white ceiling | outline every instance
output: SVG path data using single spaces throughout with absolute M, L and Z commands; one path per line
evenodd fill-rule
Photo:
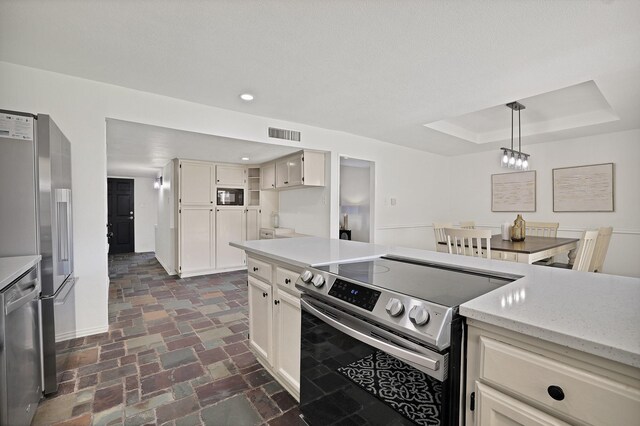
M 261 143 L 203 134 L 107 118 L 107 176 L 136 177 L 156 177 L 162 167 L 174 158 L 245 164 L 259 164 L 297 151 L 298 149 L 291 147 Z M 248 157 L 249 161 L 243 161 L 242 157 Z
M 619 120 L 560 131 L 553 138 L 560 139 L 640 127 L 640 0 L 543 1 L 511 0 L 438 2 L 417 0 L 392 1 L 133 1 L 127 0 L 93 1 L 56 0 L 9 1 L 0 1 L 0 60 L 26 65 L 239 111 L 330 128 L 450 156 L 494 148 L 494 143 L 478 144 L 428 128 L 423 125 L 593 80 Z M 246 104 L 237 97 L 242 92 L 254 93 L 255 101 Z M 524 144 L 548 141 L 538 135 L 523 140 Z
M 521 137 L 537 136 L 540 141 L 555 141 L 559 132 L 592 126 L 619 120 L 619 116 L 614 113 L 595 83 L 591 81 L 519 100 L 524 107 L 521 111 Z M 504 144 L 510 140 L 513 131 L 514 139 L 518 138 L 518 112 L 502 104 L 497 106 L 424 125 L 430 128 L 478 144 L 496 142 Z M 510 124 L 513 111 L 513 129 Z

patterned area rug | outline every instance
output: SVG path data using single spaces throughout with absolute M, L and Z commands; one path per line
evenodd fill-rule
M 341 374 L 369 393 L 375 396 L 393 409 L 418 425 L 431 426 L 440 426 L 440 415 L 442 384 L 429 376 L 399 360 L 381 351 L 377 352 L 336 370 Z

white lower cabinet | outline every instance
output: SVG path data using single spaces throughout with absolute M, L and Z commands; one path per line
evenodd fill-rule
M 632 367 L 599 357 L 477 321 L 468 320 L 466 420 L 466 425 L 566 425 L 570 424 L 591 425 L 635 425 L 640 417 L 640 370 Z M 475 399 L 475 406 L 472 411 L 472 403 Z
M 300 272 L 294 267 L 248 256 L 249 315 L 250 329 L 249 334 L 250 346 L 262 364 L 275 378 L 295 399 L 299 400 L 300 382 L 300 360 L 301 312 L 299 294 L 293 286 Z M 283 286 L 278 285 L 278 277 L 283 281 Z
M 229 243 L 233 241 L 237 242 L 244 241 L 245 229 L 245 208 L 218 208 L 216 214 L 216 269 L 222 269 L 240 266 L 244 264 L 244 254 L 242 250 L 230 246 Z
M 476 395 L 478 407 L 477 415 L 479 424 L 483 425 L 500 426 L 514 426 L 518 425 L 527 426 L 569 426 L 569 424 L 559 420 L 516 399 L 502 393 L 490 387 L 479 382 L 476 382 Z
M 248 276 L 248 292 L 249 310 L 251 314 L 249 318 L 249 326 L 250 346 L 261 357 L 270 362 L 273 360 L 272 351 L 273 344 L 272 331 L 273 304 L 272 303 L 272 287 L 256 278 Z
M 283 291 L 277 290 L 275 298 L 275 305 L 274 313 L 276 340 L 276 346 L 278 350 L 274 352 L 276 357 L 275 362 L 275 368 L 278 376 L 288 383 L 289 387 L 299 390 L 300 384 L 300 353 L 301 323 L 301 311 L 299 298 L 291 295 Z

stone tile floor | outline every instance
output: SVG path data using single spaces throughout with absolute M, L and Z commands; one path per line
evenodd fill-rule
M 137 425 L 152 424 L 178 426 L 201 425 L 299 425 L 297 403 L 258 362 L 248 347 L 247 290 L 246 272 L 235 272 L 182 279 L 168 275 L 151 253 L 110 256 L 109 262 L 110 279 L 109 298 L 109 332 L 58 343 L 59 389 L 57 394 L 40 402 L 33 425 Z

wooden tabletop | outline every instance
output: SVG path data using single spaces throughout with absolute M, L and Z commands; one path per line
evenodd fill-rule
M 577 243 L 580 239 L 572 238 L 542 237 L 532 236 L 527 236 L 524 241 L 518 242 L 514 242 L 510 240 L 502 240 L 501 234 L 492 235 L 491 242 L 491 250 L 497 250 L 511 252 L 525 253 L 529 254 L 543 251 L 573 243 Z M 446 242 L 440 242 L 438 243 L 446 245 Z
M 514 252 L 529 253 L 534 253 L 554 248 L 572 243 L 577 243 L 580 239 L 572 238 L 543 237 L 531 236 L 527 236 L 523 242 L 514 242 L 510 240 L 506 241 L 502 239 L 500 234 L 491 236 L 491 249 Z

